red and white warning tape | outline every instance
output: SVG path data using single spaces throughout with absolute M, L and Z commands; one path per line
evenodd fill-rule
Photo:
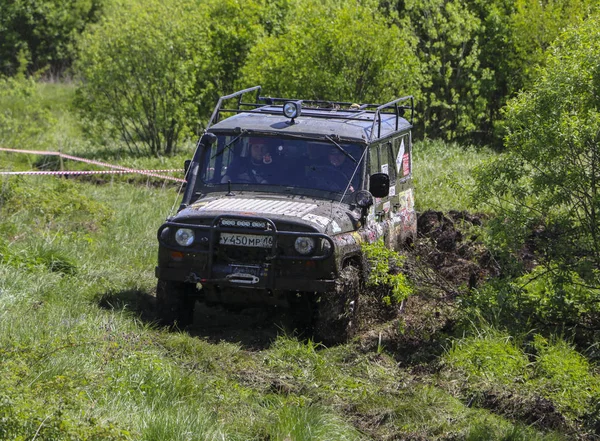
M 132 173 L 155 177 L 157 178 L 179 182 L 187 182 L 183 179 L 159 174 L 157 173 L 176 172 L 182 170 L 138 170 L 126 167 L 119 166 L 99 161 L 76 157 L 58 152 L 46 151 L 24 150 L 0 148 L 0 151 L 17 153 L 30 154 L 53 156 L 58 156 L 63 158 L 114 169 L 110 171 L 30 171 L 8 172 L 0 171 L 0 175 L 77 175 L 100 174 L 119 174 Z

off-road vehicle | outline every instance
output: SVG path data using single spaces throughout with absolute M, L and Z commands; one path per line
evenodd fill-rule
M 416 235 L 416 217 L 413 204 L 411 131 L 414 108 L 412 96 L 400 98 L 382 105 L 262 97 L 260 85 L 220 98 L 192 159 L 186 162 L 186 184 L 182 202 L 176 215 L 168 218 L 158 231 L 157 302 L 158 317 L 166 324 L 184 326 L 192 322 L 195 301 L 243 307 L 255 304 L 271 304 L 289 308 L 291 314 L 305 323 L 318 339 L 332 342 L 343 340 L 351 334 L 358 305 L 358 287 L 365 271 L 361 245 L 382 238 L 388 247 L 396 249 Z

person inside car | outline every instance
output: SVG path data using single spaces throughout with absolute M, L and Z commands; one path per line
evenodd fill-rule
M 249 183 L 266 184 L 271 183 L 275 170 L 272 157 L 268 145 L 268 140 L 262 138 L 254 137 L 249 139 L 249 155 L 246 157 L 239 157 L 234 159 L 228 168 L 226 173 L 221 180 L 221 183 L 226 183 L 230 181 L 233 183 Z

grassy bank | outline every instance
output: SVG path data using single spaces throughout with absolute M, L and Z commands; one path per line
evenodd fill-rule
M 415 334 L 416 346 L 428 356 L 408 358 L 406 346 L 377 345 L 377 335 L 363 335 L 346 345 L 327 348 L 294 336 L 291 331 L 267 323 L 270 337 L 254 345 L 249 335 L 222 334 L 219 328 L 231 325 L 217 322 L 215 328 L 196 326 L 185 332 L 169 332 L 154 325 L 152 311 L 155 285 L 156 231 L 177 199 L 174 187 L 107 179 L 100 183 L 51 177 L 0 178 L 0 439 L 71 440 L 267 440 L 290 441 L 319 440 L 541 440 L 592 439 L 600 379 L 592 362 L 564 340 L 511 334 L 481 326 L 476 311 L 443 329 Z M 471 209 L 459 188 L 469 185 L 469 169 L 490 154 L 440 143 L 420 143 L 414 146 L 418 209 Z M 59 91 L 44 92 L 50 109 L 56 101 L 63 103 L 55 118 L 71 128 L 75 121 L 67 109 L 71 90 Z M 107 150 L 84 140 L 74 127 L 62 132 L 75 151 L 92 156 Z M 421 314 L 440 315 L 436 305 L 410 312 L 418 323 Z M 121 156 L 122 161 L 141 161 L 149 167 L 155 160 Z M 240 329 L 242 333 L 264 333 L 261 327 Z M 3 165 L 13 157 L 3 156 Z

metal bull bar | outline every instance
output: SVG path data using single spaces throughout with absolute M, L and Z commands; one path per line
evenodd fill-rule
M 270 251 L 265 263 L 271 265 L 270 277 L 274 274 L 277 267 L 277 261 L 292 260 L 311 260 L 318 261 L 328 259 L 334 253 L 334 244 L 332 239 L 326 234 L 310 232 L 278 231 L 274 222 L 270 219 L 262 217 L 223 214 L 216 217 L 210 225 L 200 225 L 168 221 L 160 227 L 157 234 L 159 243 L 163 246 L 178 251 L 187 253 L 208 254 L 208 260 L 206 270 L 207 276 L 202 278 L 202 282 L 234 282 L 230 279 L 213 279 L 213 271 L 215 263 L 215 247 L 220 244 L 220 234 L 225 233 L 232 233 L 268 236 L 272 237 Z M 300 254 L 286 255 L 278 253 L 279 240 L 283 237 L 301 237 L 299 236 L 325 240 L 331 245 L 322 254 L 304 256 Z M 161 236 L 165 228 L 173 228 L 173 232 L 179 228 L 188 228 L 194 230 L 195 236 L 194 243 L 188 247 L 184 247 L 166 240 Z M 254 224 L 264 223 L 265 228 L 232 226 L 222 226 L 223 219 L 235 221 L 247 221 Z M 250 281 L 236 280 L 235 283 L 253 283 Z

